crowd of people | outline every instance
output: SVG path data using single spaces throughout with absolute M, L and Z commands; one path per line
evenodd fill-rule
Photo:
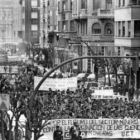
M 131 88 L 130 87 L 130 92 L 133 92 L 133 93 L 129 101 L 127 99 L 123 100 L 122 98 L 110 99 L 99 99 L 101 100 L 92 99 L 91 95 L 91 91 L 83 88 L 78 88 L 74 91 L 70 91 L 69 89 L 66 91 L 62 91 L 58 90 L 54 91 L 50 88 L 49 91 L 39 91 L 39 93 L 37 97 L 42 106 L 45 112 L 46 111 L 50 110 L 53 115 L 52 114 L 52 119 L 61 118 L 88 118 L 92 119 L 105 118 L 117 118 L 115 119 L 122 118 L 120 119 L 129 118 L 140 118 L 140 104 L 139 100 L 133 100 L 134 92 Z M 12 101 L 14 104 L 17 99 L 18 101 L 20 96 L 20 99 L 22 94 L 23 99 L 21 100 L 24 102 L 28 102 L 31 94 L 32 94 L 34 87 L 33 88 L 34 82 L 34 76 L 43 76 L 44 72 L 42 70 L 42 72 L 36 67 L 32 66 L 20 65 L 19 68 L 19 73 L 14 75 L 7 74 L 3 75 L 0 75 L 0 91 L 3 93 L 9 93 L 12 97 L 11 103 Z M 26 100 L 23 100 L 25 98 L 26 96 Z

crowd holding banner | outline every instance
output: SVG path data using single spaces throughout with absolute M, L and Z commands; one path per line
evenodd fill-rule
M 45 128 L 43 129 L 44 137 L 47 136 L 48 140 L 52 140 L 52 134 L 56 125 L 55 122 L 63 128 L 64 134 L 64 138 L 69 138 L 69 132 L 68 128 L 72 125 L 75 120 L 78 120 L 80 126 L 82 131 L 83 138 L 140 138 L 139 134 L 140 128 L 140 103 L 137 99 L 139 98 L 139 94 L 136 95 L 136 100 L 133 100 L 136 91 L 131 90 L 131 101 L 124 97 L 119 98 L 119 97 L 114 98 L 109 95 L 112 98 L 108 98 L 103 95 L 100 99 L 99 96 L 96 99 L 94 93 L 93 96 L 91 91 L 84 88 L 79 87 L 75 88 L 76 82 L 75 77 L 67 78 L 65 79 L 56 77 L 48 80 L 56 81 L 55 87 L 61 81 L 65 88 L 61 88 L 58 86 L 54 89 L 49 86 L 47 87 L 45 86 L 46 89 L 38 91 L 37 99 L 43 107 L 45 112 L 51 107 L 53 114 L 51 122 L 54 122 L 54 125 L 51 123 Z M 5 93 L 9 93 L 12 99 L 11 102 L 16 104 L 19 99 L 19 95 L 23 96 L 21 102 L 28 102 L 29 98 L 33 91 L 34 86 L 36 86 L 39 81 L 44 74 L 44 71 L 40 71 L 37 67 L 31 66 L 27 66 L 25 64 L 18 66 L 18 74 L 14 75 L 6 74 L 8 75 L 1 75 L 0 86 L 0 90 Z M 72 91 L 68 89 L 66 89 L 71 87 L 76 89 Z M 127 121 L 127 123 L 122 124 L 121 121 Z M 68 81 L 71 82 L 71 84 L 68 84 Z M 113 124 L 114 121 L 118 124 Z
M 46 91 L 50 89 L 51 88 L 53 90 L 62 90 L 60 91 L 65 90 L 67 90 L 69 88 L 76 88 L 77 86 L 77 77 L 73 77 L 69 78 L 61 78 L 63 79 L 55 78 L 57 79 L 50 78 L 46 79 L 41 86 L 39 90 L 44 90 Z M 39 82 L 42 78 L 43 77 L 39 77 L 35 76 L 34 79 L 34 88 L 37 86 Z
M 81 132 L 82 139 L 83 138 L 140 138 L 140 120 L 138 119 L 56 119 L 48 122 L 48 126 L 47 127 L 43 129 L 43 133 L 44 133 L 47 140 L 53 140 L 53 131 L 54 131 L 56 126 L 61 126 L 61 128 L 64 134 L 64 139 L 70 139 L 69 132 L 74 122 L 78 122 Z

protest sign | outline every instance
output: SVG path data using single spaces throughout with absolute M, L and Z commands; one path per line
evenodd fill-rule
M 64 139 L 70 139 L 69 131 L 74 122 L 78 122 L 79 125 L 81 129 L 82 134 L 82 138 L 140 138 L 140 120 L 138 119 L 55 119 L 57 120 L 53 120 L 49 121 L 47 127 L 46 126 L 43 130 L 44 135 L 43 137 L 48 140 L 53 140 L 53 133 L 55 129 L 56 126 L 59 125 L 61 127 L 64 134 Z
M 40 90 L 46 91 L 49 90 L 50 87 L 52 90 L 62 90 L 60 91 L 65 90 L 67 90 L 69 88 L 76 88 L 77 86 L 77 77 L 73 77 L 71 78 L 64 78 L 60 79 L 56 78 L 57 79 L 50 78 L 46 79 L 43 83 L 39 89 Z M 34 88 L 36 88 L 36 87 L 42 78 L 43 77 L 39 77 L 35 76 L 34 79 Z
M 114 95 L 114 93 L 113 89 L 97 89 L 99 90 L 95 89 L 94 92 L 95 94 L 102 95 Z
M 17 74 L 18 72 L 18 66 L 11 66 L 5 65 L 7 66 L 0 66 L 0 73 L 5 74 L 6 73 Z
M 91 96 L 91 99 L 99 99 L 97 100 L 102 99 L 113 99 L 120 98 L 118 99 L 122 98 L 124 101 L 125 97 L 126 99 L 127 97 L 119 95 L 108 95 L 94 94 L 94 92 Z

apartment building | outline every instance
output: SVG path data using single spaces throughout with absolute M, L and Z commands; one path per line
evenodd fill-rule
M 50 44 L 51 45 L 48 40 L 48 35 L 49 33 L 50 37 L 51 35 L 53 40 L 53 36 L 54 36 L 57 30 L 57 0 L 41 0 L 40 3 L 40 29 L 41 34 L 40 39 L 40 43 L 42 48 L 49 48 Z
M 40 0 L 22 0 L 22 27 L 22 35 L 23 41 L 25 41 L 29 43 L 36 44 L 40 43 L 39 42 L 40 30 L 40 8 L 39 10 L 40 6 Z
M 130 55 L 136 52 L 140 53 L 140 15 L 140 0 L 116 0 L 115 3 L 115 17 L 115 44 L 116 48 L 119 48 L 121 53 L 125 55 Z
M 14 0 L 13 3 L 13 38 L 14 42 L 19 43 L 23 42 L 22 41 L 22 6 L 19 2 L 19 0 Z
M 10 43 L 14 41 L 13 38 L 13 8 L 12 4 L 13 6 L 13 2 L 12 0 L 8 0 L 6 1 L 0 0 L 0 42 L 1 44 L 5 43 L 9 43 L 10 41 Z
M 41 34 L 40 41 L 42 45 L 40 46 L 47 48 L 52 49 L 55 51 L 54 60 L 53 59 L 54 65 L 58 65 L 59 64 L 63 61 L 74 57 L 77 54 L 72 51 L 74 50 L 69 50 L 69 41 L 72 36 L 77 36 L 76 27 L 76 23 L 72 18 L 72 0 L 49 0 L 42 0 L 41 3 L 40 8 L 41 6 L 40 18 L 41 16 L 40 28 Z
M 116 53 L 114 49 L 114 0 L 73 0 L 73 3 L 72 18 L 76 21 L 77 25 L 77 35 L 82 38 L 82 42 L 85 42 L 91 47 L 95 54 L 109 55 L 113 55 Z M 93 68 L 94 68 L 92 64 L 92 60 L 85 60 L 87 59 L 83 60 L 83 71 L 93 72 Z M 83 56 L 92 55 L 90 51 L 85 43 L 82 43 L 82 54 Z

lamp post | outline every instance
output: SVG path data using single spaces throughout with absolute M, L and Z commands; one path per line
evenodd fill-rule
M 88 49 L 89 49 L 93 56 L 97 55 L 91 48 L 88 44 L 88 43 L 84 41 L 80 38 L 80 41 L 78 38 L 74 37 L 72 39 L 79 42 L 80 44 L 83 43 L 85 44 Z M 98 65 L 97 58 L 95 58 L 94 67 L 95 79 L 97 83 L 98 81 Z

